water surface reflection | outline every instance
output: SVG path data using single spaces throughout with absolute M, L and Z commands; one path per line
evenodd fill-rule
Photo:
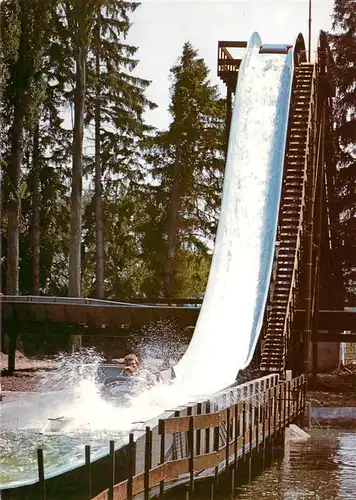
M 349 432 L 333 430 L 321 429 L 311 433 L 312 437 L 308 442 L 295 442 L 287 444 L 284 459 L 280 461 L 264 472 L 255 480 L 251 484 L 241 488 L 235 496 L 236 500 L 244 499 L 257 500 L 261 498 L 281 500 L 302 500 L 306 499 L 329 500 L 356 500 L 356 432 Z

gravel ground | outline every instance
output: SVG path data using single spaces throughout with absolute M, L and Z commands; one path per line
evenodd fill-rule
M 332 373 L 319 374 L 315 382 L 310 381 L 307 393 L 307 399 L 315 406 L 338 407 L 356 406 L 356 365 L 350 365 Z
M 17 351 L 15 363 L 16 370 L 13 375 L 8 375 L 7 370 L 8 356 L 2 353 L 1 354 L 1 361 L 0 365 L 1 369 L 1 385 L 0 383 L 2 400 L 12 399 L 12 393 L 15 398 L 17 392 L 32 392 L 38 390 L 41 381 L 47 372 L 56 369 L 58 365 L 54 360 L 42 357 L 30 358 L 25 357 L 22 353 Z

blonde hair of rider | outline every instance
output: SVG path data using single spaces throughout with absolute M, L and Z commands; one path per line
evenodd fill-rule
M 127 355 L 126 355 L 124 359 L 125 363 L 126 363 L 131 360 L 136 362 L 138 366 L 140 364 L 139 361 L 139 359 L 137 355 L 132 353 Z

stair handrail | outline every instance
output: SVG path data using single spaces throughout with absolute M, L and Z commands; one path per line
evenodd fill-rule
M 316 94 L 316 77 L 317 73 L 316 64 L 313 64 L 313 70 L 310 96 L 308 119 L 308 123 L 305 151 L 306 151 L 304 162 L 303 185 L 300 205 L 301 209 L 300 210 L 297 234 L 297 240 L 296 244 L 293 268 L 289 293 L 284 321 L 283 332 L 283 336 L 285 340 L 284 345 L 285 349 L 289 337 L 288 324 L 290 319 L 293 315 L 292 306 L 294 306 L 293 294 L 294 284 L 296 280 L 296 274 L 299 268 L 299 251 L 301 244 L 301 237 L 303 233 L 304 212 L 303 208 L 305 203 L 306 193 L 306 186 L 308 171 L 308 167 L 310 159 L 309 149 L 312 138 L 311 137 L 313 130 L 311 126 L 314 115 L 314 102 Z

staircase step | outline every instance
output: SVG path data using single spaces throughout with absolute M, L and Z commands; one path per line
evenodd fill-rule
M 291 290 L 291 279 L 294 267 L 298 232 L 303 230 L 299 225 L 301 210 L 305 210 L 305 202 L 303 196 L 305 192 L 305 166 L 306 148 L 308 133 L 308 123 L 311 104 L 311 95 L 314 65 L 309 63 L 302 63 L 296 71 L 295 86 L 293 90 L 293 97 L 292 120 L 289 131 L 288 143 L 286 149 L 282 197 L 279 213 L 278 242 L 278 251 L 276 261 L 276 269 L 268 312 L 268 317 L 267 329 L 263 345 L 262 357 L 260 365 L 261 372 L 277 373 L 285 368 L 285 355 L 286 349 L 284 328 L 287 308 Z

